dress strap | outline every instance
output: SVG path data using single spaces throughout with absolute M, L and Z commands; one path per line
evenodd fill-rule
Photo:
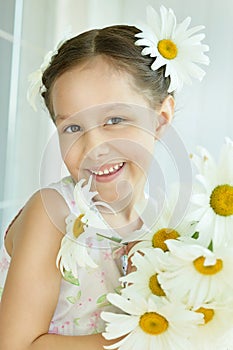
M 74 188 L 75 184 L 71 176 L 69 176 L 64 178 L 58 182 L 49 184 L 46 188 L 50 188 L 56 190 L 64 199 L 71 212 L 75 211 L 74 210 L 74 194 L 73 196 Z

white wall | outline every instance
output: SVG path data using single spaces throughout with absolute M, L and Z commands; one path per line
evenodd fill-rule
M 175 12 L 179 22 L 188 16 L 192 17 L 191 26 L 202 24 L 206 26 L 206 42 L 210 47 L 209 55 L 211 60 L 210 66 L 206 68 L 207 74 L 202 83 L 195 81 L 191 87 L 186 87 L 177 98 L 177 110 L 174 125 L 189 152 L 193 151 L 196 144 L 201 144 L 207 147 L 216 155 L 225 135 L 233 137 L 233 120 L 231 108 L 233 71 L 232 67 L 233 47 L 233 4 L 232 0 L 188 0 L 184 2 L 180 0 L 76 0 L 12 0 L 8 1 L 0 0 L 0 50 L 1 64 L 0 71 L 1 75 L 0 104 L 1 113 L 0 126 L 1 157 L 0 172 L 2 183 L 0 187 L 0 226 L 4 229 L 10 219 L 23 204 L 30 194 L 40 186 L 40 170 L 41 158 L 47 141 L 53 130 L 53 126 L 45 111 L 34 112 L 26 102 L 27 80 L 28 74 L 40 66 L 43 56 L 60 39 L 63 32 L 71 25 L 73 32 L 78 33 L 88 29 L 118 23 L 138 24 L 141 20 L 145 22 L 145 8 L 149 3 L 158 10 L 161 4 L 172 8 Z

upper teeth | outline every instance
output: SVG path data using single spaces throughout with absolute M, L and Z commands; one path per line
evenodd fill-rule
M 97 171 L 91 170 L 91 171 L 93 174 L 101 176 L 102 175 L 108 175 L 108 174 L 113 172 L 117 170 L 122 167 L 124 163 L 122 162 L 120 163 L 115 165 L 110 167 L 111 168 L 106 168 L 101 171 Z

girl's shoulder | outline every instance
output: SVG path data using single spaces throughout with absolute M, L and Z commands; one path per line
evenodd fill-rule
M 38 238 L 38 235 L 44 236 L 45 242 L 48 237 L 45 235 L 57 233 L 53 236 L 59 237 L 64 235 L 66 230 L 65 223 L 65 218 L 69 215 L 70 211 L 67 198 L 67 193 L 64 197 L 64 190 L 68 193 L 72 193 L 70 189 L 69 192 L 65 185 L 66 181 L 65 179 L 53 184 L 52 184 L 37 191 L 31 196 L 19 213 L 10 225 L 5 238 L 5 245 L 10 256 L 15 242 L 24 237 L 25 238 L 30 236 L 30 238 L 34 236 Z M 62 187 L 62 191 L 58 190 Z M 69 186 L 71 190 L 71 184 Z
M 7 277 L 3 282 L 4 289 L 1 301 L 2 308 L 0 314 L 0 331 L 4 344 L 8 344 L 9 340 L 9 328 L 16 336 L 17 342 L 23 345 L 26 338 L 31 344 L 30 334 L 39 337 L 39 335 L 47 333 L 49 324 L 54 314 L 59 296 L 62 275 L 56 265 L 56 259 L 61 243 L 65 229 L 64 219 L 69 211 L 66 202 L 59 192 L 52 188 L 43 188 L 33 194 L 11 226 L 5 238 L 5 246 L 7 251 L 10 256 Z M 12 340 L 12 348 L 15 348 L 16 341 Z M 10 298 L 11 302 L 7 302 Z
M 75 183 L 72 178 L 71 176 L 68 176 L 63 178 L 59 181 L 58 182 L 54 182 L 45 187 L 43 190 L 50 189 L 52 189 L 59 193 L 64 200 L 68 207 L 71 212 L 73 207 L 74 201 L 74 191 Z

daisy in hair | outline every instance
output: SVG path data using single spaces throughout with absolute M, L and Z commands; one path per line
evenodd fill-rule
M 209 50 L 208 46 L 201 43 L 205 36 L 203 33 L 195 34 L 204 28 L 204 26 L 198 26 L 188 29 L 191 21 L 191 17 L 187 17 L 182 23 L 178 24 L 173 10 L 161 6 L 159 15 L 152 7 L 148 6 L 147 11 L 147 25 L 141 26 L 141 32 L 135 35 L 138 39 L 135 44 L 139 46 L 143 46 L 142 55 L 149 55 L 155 58 L 151 66 L 151 70 L 156 70 L 163 66 L 166 66 L 165 77 L 170 76 L 170 85 L 167 92 L 178 91 L 182 89 L 184 83 L 191 84 L 191 78 L 194 77 L 200 80 L 204 77 L 205 73 L 198 65 L 199 64 L 209 65 L 209 58 L 203 53 Z

